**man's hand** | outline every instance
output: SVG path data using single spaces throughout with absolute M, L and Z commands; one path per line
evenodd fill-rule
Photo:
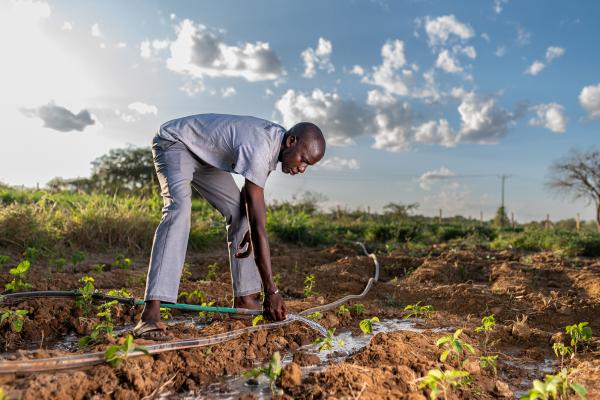
M 250 234 L 250 230 L 248 230 L 245 234 L 243 238 L 238 247 L 237 251 L 235 255 L 236 258 L 247 258 L 252 252 L 252 243 Z M 247 244 L 247 248 L 244 252 L 243 250 Z
M 263 313 L 266 318 L 270 320 L 277 321 L 285 320 L 287 311 L 285 303 L 282 297 L 279 293 L 273 294 L 269 294 L 265 293 L 265 296 L 263 304 Z

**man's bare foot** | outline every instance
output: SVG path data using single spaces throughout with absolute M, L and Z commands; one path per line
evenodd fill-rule
M 141 316 L 141 320 L 148 323 L 154 323 L 161 322 L 160 309 L 160 300 L 150 300 L 145 302 L 144 309 Z
M 262 306 L 258 299 L 257 294 L 250 294 L 252 295 L 240 296 L 234 298 L 234 308 L 242 308 L 247 309 L 258 310 L 262 309 Z

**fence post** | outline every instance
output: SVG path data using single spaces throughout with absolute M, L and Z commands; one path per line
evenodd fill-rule
M 550 217 L 548 213 L 546 216 L 545 227 L 545 229 L 549 229 L 550 227 Z
M 511 226 L 513 230 L 515 227 L 515 225 L 514 212 L 511 212 Z
M 480 211 L 480 225 L 483 225 L 483 211 Z
M 442 210 L 440 207 L 439 212 L 439 222 L 441 225 L 442 221 Z
M 580 229 L 580 213 L 577 213 L 576 216 L 576 229 L 579 233 Z

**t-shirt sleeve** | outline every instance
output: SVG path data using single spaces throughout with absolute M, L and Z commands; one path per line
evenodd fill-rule
M 269 172 L 269 168 L 268 155 L 270 151 L 266 145 L 257 145 L 255 146 L 244 145 L 237 147 L 235 152 L 236 158 L 235 165 L 232 171 L 242 176 L 262 188 L 264 189 Z

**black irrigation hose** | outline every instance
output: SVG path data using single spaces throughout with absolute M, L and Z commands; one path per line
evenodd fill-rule
M 275 329 L 295 321 L 301 322 L 316 330 L 322 335 L 326 335 L 326 330 L 320 325 L 314 321 L 297 314 L 288 314 L 287 320 L 248 327 L 202 338 L 177 340 L 143 347 L 151 354 L 155 354 L 170 351 L 208 346 L 234 339 L 244 334 L 266 329 Z M 85 367 L 105 363 L 105 354 L 100 352 L 69 356 L 9 361 L 0 361 L 0 374 L 7 373 L 26 373 L 54 371 Z M 367 285 L 361 294 L 345 296 L 340 300 L 304 311 L 300 314 L 307 314 L 321 310 L 329 310 L 348 300 L 363 298 L 377 280 L 379 275 L 379 264 L 374 254 L 369 254 L 362 243 L 357 242 L 366 254 L 373 259 L 375 266 L 375 276 L 369 279 Z M 0 297 L 0 303 L 9 304 L 15 303 L 22 299 L 36 297 L 74 297 L 80 294 L 76 291 L 42 291 L 11 294 Z M 134 304 L 134 299 L 110 296 L 97 293 L 97 297 L 105 299 L 116 300 Z M 135 357 L 144 355 L 146 353 L 139 351 L 128 353 L 127 357 Z

